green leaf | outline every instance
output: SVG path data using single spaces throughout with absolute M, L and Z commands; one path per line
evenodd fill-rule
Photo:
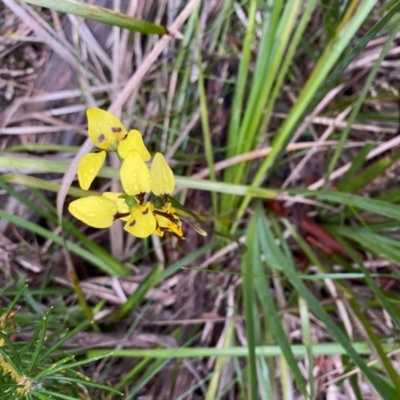
M 363 166 L 367 156 L 369 154 L 370 150 L 374 148 L 374 144 L 367 144 L 362 148 L 360 149 L 358 153 L 353 160 L 350 167 L 346 172 L 341 178 L 336 185 L 336 189 L 340 192 L 350 192 L 355 191 L 354 187 L 352 183 L 354 176 Z
M 253 265 L 260 262 L 260 255 L 258 247 L 258 242 L 256 238 L 256 220 L 254 216 L 250 221 L 247 231 L 246 242 L 247 250 L 242 257 L 241 268 L 243 279 L 242 283 L 244 310 L 246 330 L 246 334 L 248 349 L 248 379 L 249 389 L 248 398 L 254 400 L 258 400 L 258 384 L 255 349 L 257 337 L 260 341 L 260 327 L 258 321 L 258 317 L 257 304 L 253 284 Z
M 131 312 L 142 302 L 149 290 L 155 286 L 164 270 L 163 264 L 158 264 L 141 282 L 136 290 L 131 294 L 127 300 L 119 309 L 117 313 L 117 319 L 121 319 L 130 312 Z
M 68 14 L 72 14 L 84 18 L 100 22 L 109 25 L 127 29 L 149 35 L 153 34 L 158 35 L 168 34 L 168 30 L 164 26 L 158 25 L 142 20 L 130 17 L 124 14 L 115 12 L 112 10 L 76 0 L 65 0 L 61 1 L 49 0 L 22 0 L 25 2 L 34 5 L 48 8 Z

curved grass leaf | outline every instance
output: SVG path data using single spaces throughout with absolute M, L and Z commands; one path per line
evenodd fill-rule
M 159 264 L 143 279 L 137 289 L 131 294 L 127 300 L 119 309 L 117 313 L 117 320 L 122 318 L 135 309 L 135 307 L 139 305 L 144 298 L 148 291 L 156 285 L 160 277 L 164 270 L 163 265 Z
M 168 34 L 168 30 L 164 26 L 158 25 L 142 20 L 130 17 L 124 14 L 115 12 L 112 10 L 76 0 L 65 0 L 61 1 L 49 0 L 22 0 L 25 2 L 34 5 L 48 8 L 68 14 L 72 14 L 84 18 L 97 21 L 106 24 L 113 26 L 116 26 L 149 35 L 153 34 L 160 35 Z
M 249 225 L 246 240 L 247 250 L 242 257 L 241 270 L 243 277 L 242 289 L 243 291 L 243 303 L 245 319 L 246 333 L 248 352 L 248 364 L 247 368 L 248 374 L 248 381 L 249 389 L 248 398 L 252 400 L 256 400 L 258 396 L 257 361 L 256 358 L 255 347 L 257 343 L 256 340 L 260 340 L 260 329 L 258 321 L 258 316 L 257 304 L 253 284 L 253 265 L 259 261 L 258 243 L 256 239 L 256 222 L 254 218 L 252 218 Z
M 113 357 L 136 357 L 141 358 L 145 357 L 165 359 L 208 357 L 248 357 L 248 350 L 247 346 L 223 347 L 197 347 L 175 348 L 134 349 L 124 349 L 114 350 L 110 356 Z M 346 355 L 348 350 L 339 343 L 335 342 L 324 342 L 322 343 L 313 343 L 313 352 L 314 356 L 322 355 L 326 356 L 335 355 Z M 277 345 L 264 345 L 255 347 L 255 353 L 257 357 L 273 357 L 282 356 L 282 349 Z M 353 348 L 359 356 L 371 356 L 371 351 L 370 344 L 366 342 L 352 342 Z M 303 358 L 307 357 L 307 347 L 304 345 L 290 345 L 294 356 Z M 83 350 L 90 356 L 97 356 L 111 353 L 108 349 L 97 348 L 99 349 Z M 396 350 L 398 346 L 389 340 L 387 343 L 383 343 L 383 347 L 384 351 L 388 352 Z

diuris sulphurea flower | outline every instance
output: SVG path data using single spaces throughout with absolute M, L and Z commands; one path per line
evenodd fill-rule
M 96 108 L 92 108 L 87 111 L 89 136 L 99 151 L 85 155 L 78 166 L 78 180 L 82 189 L 87 190 L 96 176 L 105 161 L 107 151 L 116 151 L 121 161 L 120 174 L 121 185 L 124 191 L 123 193 L 106 192 L 101 195 L 84 197 L 70 202 L 69 210 L 73 216 L 90 226 L 97 228 L 109 228 L 117 218 L 125 221 L 124 230 L 137 237 L 144 238 L 154 233 L 162 237 L 165 232 L 170 232 L 179 238 L 183 238 L 182 223 L 179 217 L 169 201 L 169 197 L 175 189 L 175 178 L 172 170 L 161 153 L 155 153 L 150 167 L 145 163 L 150 160 L 151 156 L 144 144 L 141 133 L 136 130 L 127 131 L 121 122 L 110 113 Z M 148 200 L 152 193 L 155 197 L 153 202 Z

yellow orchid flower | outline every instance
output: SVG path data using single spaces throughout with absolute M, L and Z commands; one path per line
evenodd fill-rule
M 150 170 L 152 181 L 151 192 L 156 196 L 163 196 L 171 194 L 175 188 L 175 180 L 174 175 L 171 169 L 167 163 L 164 157 L 161 153 L 156 153 L 154 157 L 151 165 Z
M 97 228 L 109 228 L 115 219 L 125 220 L 124 230 L 133 235 L 140 238 L 145 238 L 154 233 L 162 237 L 165 232 L 170 232 L 179 238 L 184 239 L 181 220 L 168 199 L 175 189 L 175 180 L 173 172 L 161 153 L 156 153 L 149 168 L 146 162 L 150 160 L 151 156 L 144 144 L 141 133 L 136 130 L 127 131 L 121 122 L 111 114 L 106 111 L 96 108 L 89 108 L 87 112 L 89 136 L 99 151 L 87 154 L 80 161 L 77 172 L 79 183 L 82 189 L 87 190 L 98 173 L 105 161 L 107 151 L 116 151 L 121 162 L 120 177 L 123 193 L 106 192 L 99 196 L 89 196 L 70 202 L 69 209 L 71 214 L 88 225 Z M 144 202 L 151 192 L 156 197 L 151 201 Z
M 94 179 L 103 165 L 105 160 L 107 151 L 116 151 L 123 160 L 132 150 L 136 150 L 144 161 L 148 161 L 151 156 L 144 144 L 142 136 L 140 132 L 136 130 L 132 130 L 128 132 L 121 122 L 112 114 L 104 110 L 97 108 L 91 108 L 87 110 L 88 128 L 88 133 L 90 138 L 94 144 L 100 151 L 98 152 L 86 154 L 79 163 L 77 173 L 80 186 L 83 190 L 88 190 Z

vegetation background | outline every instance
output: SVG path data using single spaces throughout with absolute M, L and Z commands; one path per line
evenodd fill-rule
M 0 399 L 397 399 L 400 392 L 399 362 L 400 168 L 399 104 L 400 48 L 400 3 L 396 0 L 264 0 L 232 0 L 88 1 L 4 0 L 0 5 L 0 288 L 2 310 L 0 320 Z M 186 241 L 168 235 L 141 240 L 125 235 L 118 222 L 109 230 L 89 229 L 66 212 L 69 201 L 88 194 L 76 187 L 74 166 L 81 155 L 92 147 L 86 140 L 85 109 L 95 106 L 110 110 L 130 128 L 140 129 L 151 152 L 164 152 L 177 177 L 175 198 L 195 213 L 184 226 Z M 116 162 L 111 158 L 89 193 L 118 188 Z M 198 223 L 209 233 L 205 238 L 195 230 Z

